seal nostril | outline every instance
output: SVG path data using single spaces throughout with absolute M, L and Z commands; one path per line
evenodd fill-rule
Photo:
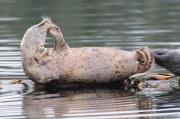
M 158 49 L 160 50 L 156 50 L 152 52 L 152 54 L 157 55 L 164 55 L 168 53 L 168 50 L 166 49 Z
M 162 55 L 167 54 L 163 52 L 159 52 L 159 53 L 156 54 L 158 55 Z

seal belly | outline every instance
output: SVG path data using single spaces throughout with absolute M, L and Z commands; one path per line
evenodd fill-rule
M 96 47 L 98 48 L 71 48 L 65 51 L 66 52 L 62 52 L 54 59 L 58 59 L 56 66 L 58 67 L 53 69 L 58 69 L 59 73 L 58 74 L 60 78 L 65 77 L 62 79 L 64 79 L 69 82 L 79 81 L 84 82 L 107 82 L 124 78 L 126 78 L 136 71 L 136 67 L 138 64 L 133 53 L 133 52 L 124 51 L 114 48 L 100 48 Z M 51 64 L 52 66 L 56 64 Z M 57 71 L 53 71 L 56 72 L 57 74 Z

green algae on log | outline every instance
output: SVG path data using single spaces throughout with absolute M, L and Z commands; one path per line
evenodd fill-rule
M 179 81 L 180 83 L 180 78 L 178 77 L 176 77 L 172 74 L 165 74 L 149 73 L 138 73 L 140 74 L 131 75 L 133 76 L 129 77 L 130 83 L 129 87 L 136 89 L 138 89 L 142 90 L 146 88 L 147 89 L 154 88 L 160 90 L 170 90 L 175 88 L 177 88 L 175 89 L 180 88 Z

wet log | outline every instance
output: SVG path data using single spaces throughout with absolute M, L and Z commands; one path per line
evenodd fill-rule
M 136 90 L 143 90 L 148 89 L 148 90 L 153 88 L 154 89 L 157 91 L 158 90 L 166 90 L 166 91 L 179 88 L 179 86 L 180 78 L 173 75 L 174 74 L 160 73 L 162 74 L 154 73 L 149 73 L 145 72 L 147 73 L 140 73 L 133 75 L 129 77 L 129 88 L 132 88 Z

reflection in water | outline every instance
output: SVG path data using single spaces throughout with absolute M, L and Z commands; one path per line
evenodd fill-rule
M 25 118 L 24 114 L 23 116 L 22 114 L 23 110 L 22 107 L 23 99 L 22 95 L 19 95 L 15 93 L 6 92 L 8 93 L 1 93 L 0 96 L 0 118 L 5 119 L 11 119 L 15 118 L 18 119 Z
M 155 118 L 165 118 L 165 117 L 169 118 L 173 117 L 175 118 L 179 118 L 178 114 L 180 109 L 175 103 L 179 103 L 179 96 L 177 95 L 173 97 L 169 94 L 159 95 L 153 96 L 139 95 L 131 94 L 125 91 L 113 90 L 87 90 L 89 91 L 66 92 L 60 92 L 57 94 L 34 94 L 26 96 L 23 101 L 23 115 L 25 115 L 29 118 L 36 118 L 34 117 L 43 118 L 60 118 L 77 119 L 81 118 L 86 119 L 106 119 L 129 118 L 133 118 L 133 119 L 142 117 L 150 119 Z M 178 91 L 174 93 L 178 94 Z
M 4 119 L 15 119 L 13 118 L 22 119 L 30 119 L 34 118 L 39 119 L 53 118 L 80 119 L 78 118 L 87 119 L 106 119 L 129 118 L 137 119 L 141 118 L 154 119 L 159 119 L 180 118 L 180 112 L 179 89 L 172 92 L 156 95 L 138 95 L 122 90 L 102 90 L 92 90 L 70 91 L 62 91 L 58 93 L 53 94 L 49 94 L 44 92 L 38 92 L 30 94 L 24 96 L 16 93 L 1 93 L 0 98 L 0 117 Z
M 179 40 L 180 36 L 179 32 L 180 24 L 179 20 L 180 18 L 179 12 L 180 14 L 179 0 L 146 0 L 142 1 L 126 0 L 122 1 L 118 0 L 55 0 L 51 1 L 47 0 L 33 0 L 29 1 L 25 0 L 1 0 L 0 3 L 0 80 L 11 79 L 27 79 L 22 70 L 19 45 L 24 32 L 30 26 L 40 21 L 40 17 L 44 15 L 48 15 L 52 17 L 53 21 L 60 25 L 64 35 L 69 45 L 74 47 L 85 46 L 120 47 L 121 49 L 130 50 L 147 45 L 152 49 L 163 48 L 169 48 L 173 49 L 178 48 L 180 44 Z M 180 118 L 179 91 L 177 90 L 167 93 L 155 92 L 148 92 L 141 94 L 131 94 L 125 91 L 113 90 L 82 91 L 72 92 L 61 92 L 57 94 L 49 94 L 38 92 L 27 95 L 18 94 L 14 92 L 4 91 L 0 90 L 0 118 L 6 119 L 13 118 L 19 119 L 24 118 L 50 118 L 54 117 L 69 118 L 96 118 L 100 119 L 113 118 L 124 118 L 128 117 L 137 118 L 168 118 Z M 50 36 L 47 41 L 47 47 L 52 46 L 52 39 Z M 159 72 L 164 71 L 164 69 L 158 68 L 154 68 L 153 71 Z
M 134 115 L 134 117 L 139 117 L 139 115 L 144 114 L 146 115 L 146 111 L 143 110 L 146 109 L 152 109 L 152 102 L 149 98 L 147 102 L 146 96 L 142 98 L 140 97 L 135 96 L 137 95 L 132 95 L 127 92 L 115 90 L 98 90 L 94 91 L 92 90 L 88 90 L 88 91 L 66 92 L 61 92 L 57 94 L 44 94 L 30 95 L 26 97 L 23 101 L 24 109 L 24 114 L 29 118 L 34 118 L 36 117 L 41 118 L 45 118 L 49 117 L 51 118 L 55 117 L 68 118 L 92 118 L 92 119 L 97 118 L 99 119 L 102 118 L 104 119 L 109 118 L 132 117 L 130 116 Z M 149 111 L 148 114 L 154 113 L 153 112 L 153 111 Z M 140 111 L 137 110 L 142 110 Z

